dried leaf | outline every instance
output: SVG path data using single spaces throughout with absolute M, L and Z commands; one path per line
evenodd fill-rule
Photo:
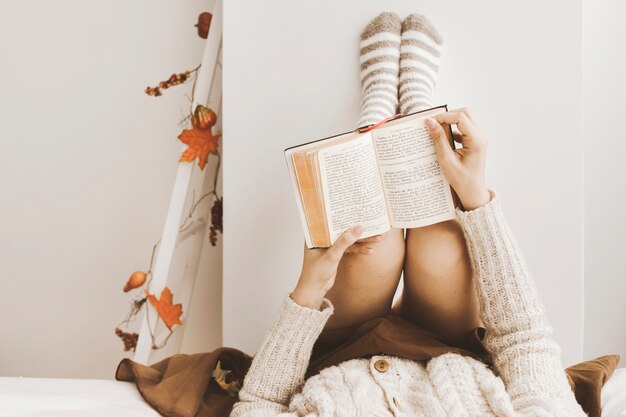
M 172 74 L 168 79 L 160 82 L 158 86 L 152 87 L 148 86 L 145 90 L 146 94 L 157 97 L 162 95 L 161 89 L 166 89 L 183 83 L 187 81 L 190 77 L 191 71 L 187 70 L 187 71 Z
M 236 380 L 232 374 L 232 370 L 223 370 L 221 367 L 221 361 L 218 361 L 216 366 L 213 372 L 212 371 L 212 376 L 220 387 L 230 395 L 234 397 L 240 390 L 241 386 L 240 382 Z
M 216 246 L 217 240 L 217 231 L 223 233 L 223 197 L 215 200 L 211 209 L 211 221 L 209 239 L 212 246 Z
M 129 333 L 124 331 L 119 328 L 115 328 L 115 333 L 122 341 L 124 345 L 124 351 L 135 351 L 138 339 L 138 333 Z
M 192 162 L 197 156 L 198 160 L 198 166 L 203 170 L 207 162 L 209 153 L 217 155 L 217 144 L 221 135 L 214 135 L 211 131 L 211 129 L 199 129 L 194 127 L 191 129 L 185 129 L 178 137 L 179 140 L 188 145 L 188 148 L 184 151 L 179 160 L 179 162 Z
M 155 296 L 151 294 L 146 290 L 147 297 L 168 329 L 171 331 L 173 326 L 177 324 L 182 324 L 180 317 L 182 314 L 182 304 L 172 304 L 173 296 L 169 288 L 165 287 L 162 292 L 160 299 L 157 300 Z

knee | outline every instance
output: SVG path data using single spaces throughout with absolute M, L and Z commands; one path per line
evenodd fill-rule
M 450 266 L 468 262 L 468 254 L 465 240 L 461 226 L 456 220 L 451 220 L 417 229 L 413 229 L 408 232 L 406 243 L 407 256 L 414 261 L 421 261 L 426 266 L 431 266 L 435 268 L 440 268 L 443 266 Z

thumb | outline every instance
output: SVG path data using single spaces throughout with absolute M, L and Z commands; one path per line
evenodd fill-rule
M 441 124 L 434 119 L 430 118 L 426 118 L 425 121 L 426 126 L 430 134 L 433 139 L 434 144 L 437 154 L 439 160 L 444 162 L 449 161 L 453 161 L 456 156 L 455 152 L 450 145 L 448 138 Z
M 358 240 L 363 231 L 363 226 L 358 225 L 349 229 L 342 234 L 335 242 L 332 246 L 328 248 L 327 253 L 334 259 L 338 261 L 342 257 L 346 250 Z

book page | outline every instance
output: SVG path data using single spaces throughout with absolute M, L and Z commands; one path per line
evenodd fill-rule
M 362 238 L 386 232 L 390 229 L 389 218 L 387 211 L 377 160 L 371 136 L 366 134 L 348 142 L 318 151 L 318 157 L 325 205 L 330 237 L 332 244 L 347 229 L 356 225 L 362 225 L 364 229 Z
M 295 194 L 297 207 L 299 212 L 307 246 L 308 248 L 330 246 L 330 240 L 319 168 L 318 155 L 319 150 L 341 144 L 353 140 L 362 135 L 352 131 L 288 148 L 284 151 L 290 178 Z
M 422 117 L 378 128 L 372 131 L 389 211 L 392 227 L 412 228 L 424 226 L 456 217 L 450 186 L 440 169 L 433 142 Z
M 310 233 L 306 244 L 310 247 L 326 247 L 330 245 L 330 237 L 328 233 L 328 227 L 326 218 L 322 191 L 316 152 L 298 152 L 292 154 L 292 162 L 301 200 L 302 209 L 306 222 L 305 234 Z

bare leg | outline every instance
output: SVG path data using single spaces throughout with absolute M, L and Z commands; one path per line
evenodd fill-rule
M 406 255 L 404 265 L 404 288 L 401 297 L 393 307 L 394 313 L 414 322 L 424 328 L 440 334 L 445 341 L 450 342 L 460 341 L 471 329 L 480 324 L 478 302 L 472 282 L 472 272 L 466 245 L 461 227 L 455 219 L 425 227 L 407 230 L 406 245 Z M 399 103 L 402 112 L 406 114 L 431 107 L 431 97 L 437 78 L 442 38 L 434 26 L 425 15 L 411 14 L 402 23 L 400 64 Z M 429 71 L 424 71 L 424 63 L 428 64 Z
M 340 262 L 334 285 L 325 296 L 334 304 L 335 312 L 328 320 L 325 329 L 334 329 L 358 325 L 372 318 L 385 315 L 391 312 L 392 303 L 402 272 L 405 251 L 404 230 L 395 228 L 380 236 L 381 240 L 373 244 L 374 250 L 373 254 L 345 254 Z
M 462 339 L 475 327 L 480 325 L 478 301 L 472 281 L 472 271 L 466 244 L 461 227 L 455 219 L 425 227 L 407 230 L 406 247 L 406 255 L 404 265 L 404 288 L 401 297 L 393 307 L 393 312 L 423 327 L 440 335 L 447 342 L 456 342 Z
M 326 324 L 325 330 L 349 327 L 360 324 L 372 318 L 390 313 L 394 295 L 401 276 L 405 252 L 404 229 L 393 229 L 381 236 L 381 240 L 373 244 L 374 250 L 373 254 L 345 254 L 340 262 L 334 285 L 326 295 L 334 305 L 335 311 Z M 361 57 L 360 64 L 362 88 L 361 117 L 357 125 L 362 126 L 377 122 L 396 113 L 398 101 L 397 94 L 399 65 L 401 20 L 395 13 L 383 12 L 370 22 L 361 34 Z M 346 332 L 333 332 L 342 335 Z

